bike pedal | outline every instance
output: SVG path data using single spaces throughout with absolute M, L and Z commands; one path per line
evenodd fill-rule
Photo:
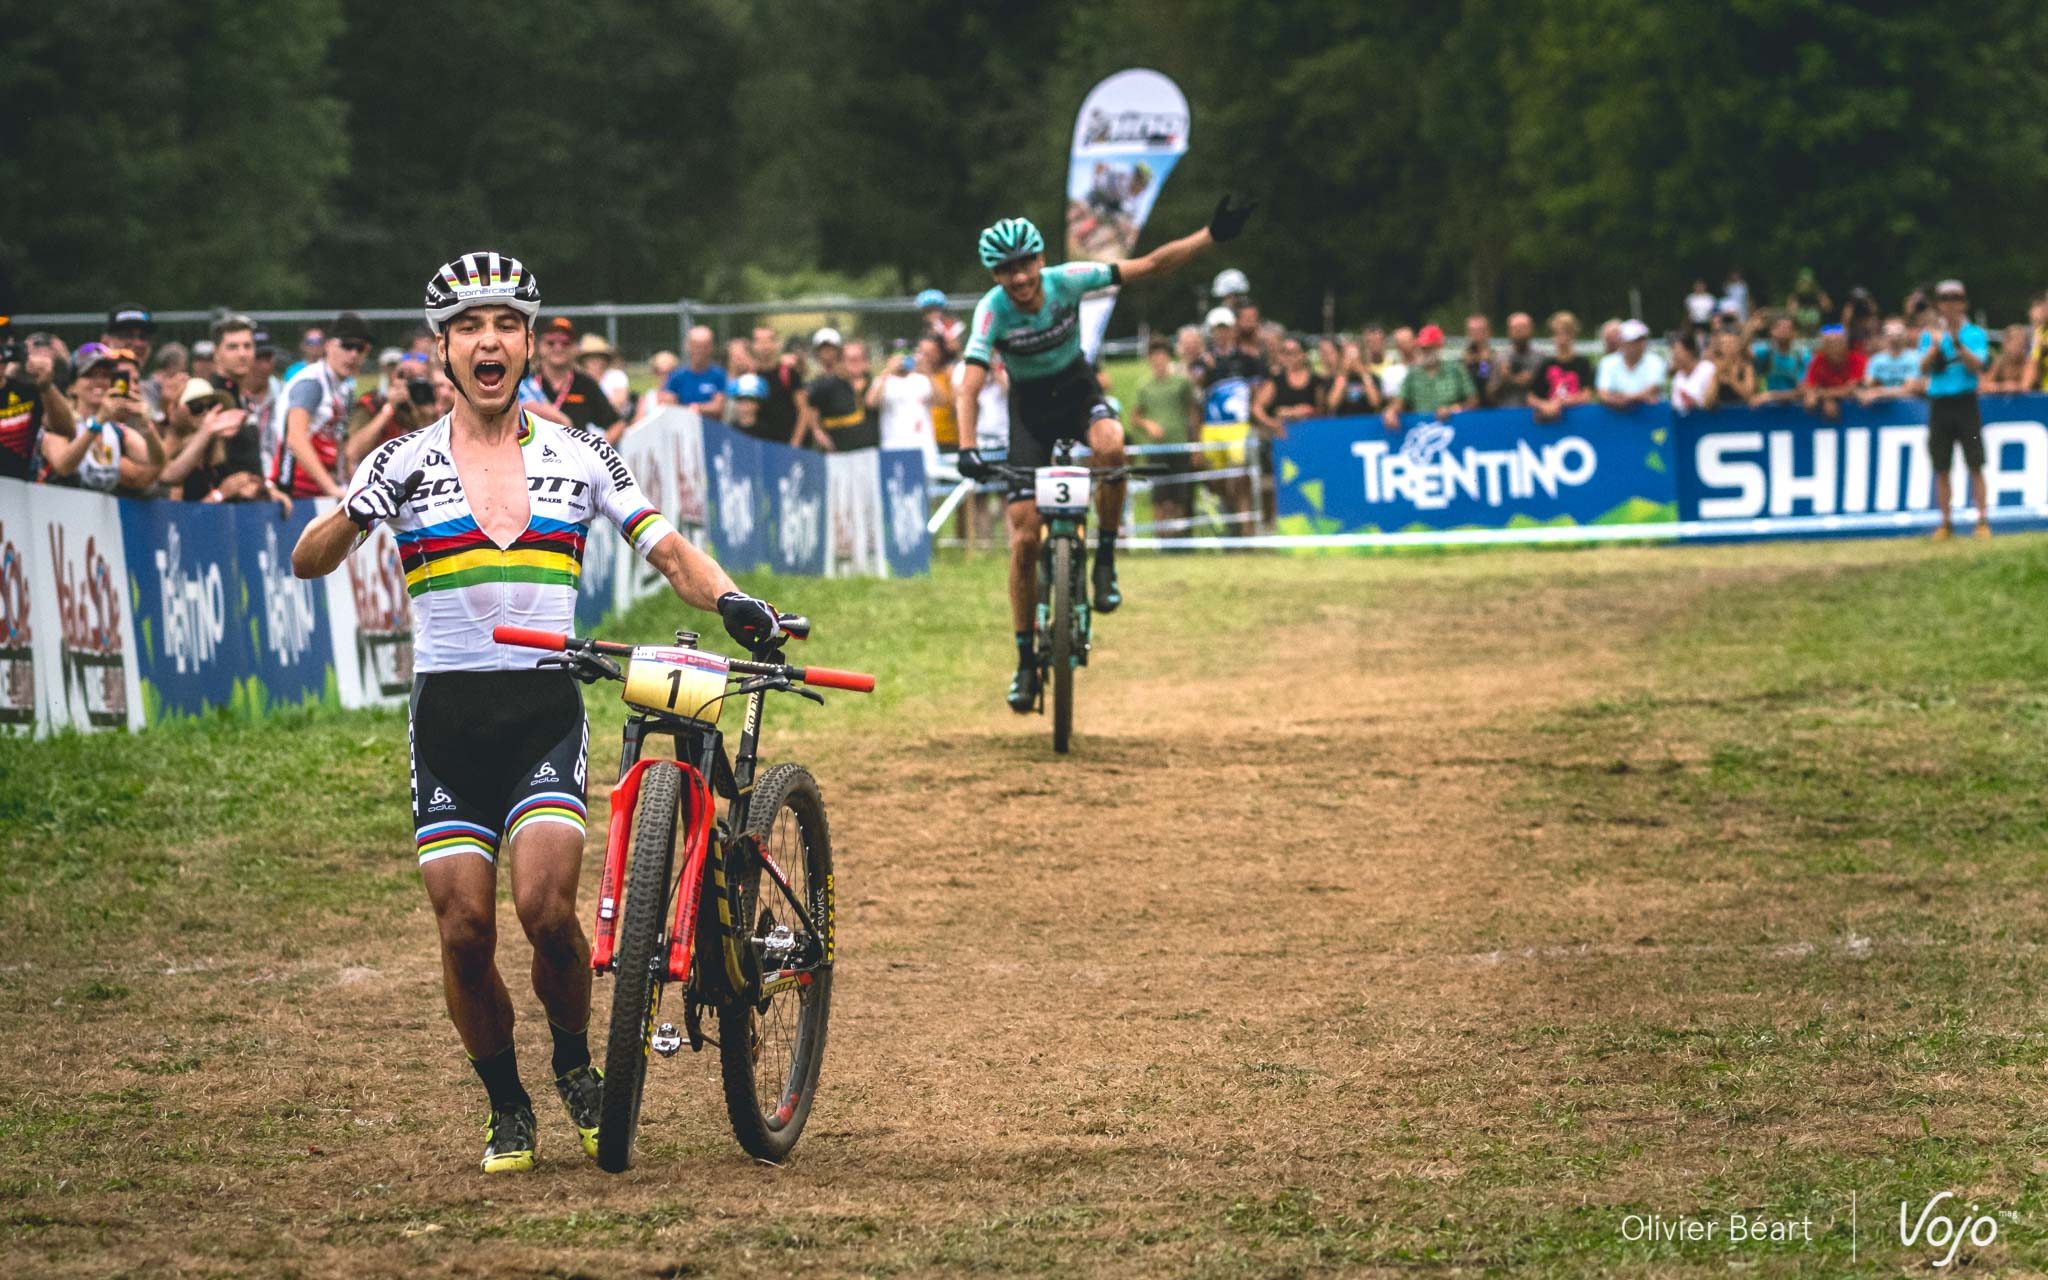
M 673 1023 L 664 1022 L 658 1026 L 650 1038 L 649 1047 L 664 1058 L 671 1058 L 679 1051 L 683 1043 L 682 1035 Z

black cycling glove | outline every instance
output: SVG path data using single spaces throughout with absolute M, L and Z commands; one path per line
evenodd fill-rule
M 723 622 L 729 634 L 734 640 L 750 649 L 762 648 L 784 635 L 776 610 L 764 601 L 733 591 L 720 596 L 716 603 Z
M 1242 231 L 1246 223 L 1257 207 L 1257 202 L 1249 202 L 1233 208 L 1230 196 L 1226 194 L 1220 198 L 1208 224 L 1208 230 L 1215 242 L 1222 243 L 1235 239 Z
M 423 483 L 426 475 L 423 469 L 414 471 L 404 482 L 393 479 L 374 481 L 348 499 L 345 507 L 348 518 L 365 532 L 378 522 L 393 518 Z
M 957 462 L 957 469 L 963 478 L 979 482 L 988 476 L 987 466 L 977 449 L 967 448 L 959 451 Z

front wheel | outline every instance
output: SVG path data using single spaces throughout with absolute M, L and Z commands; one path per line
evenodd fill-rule
M 749 997 L 719 1006 L 719 1043 L 724 1089 L 730 1122 L 741 1146 L 756 1159 L 779 1164 L 798 1140 L 813 1103 L 825 1046 L 832 978 L 834 906 L 830 837 L 819 787 L 807 770 L 787 763 L 766 770 L 753 788 L 746 832 L 732 843 L 731 875 L 738 909 L 734 923 L 749 954 Z M 764 855 L 780 870 L 789 894 L 763 866 Z M 801 914 L 791 905 L 791 897 L 804 906 Z
M 622 1173 L 631 1163 L 666 957 L 663 935 L 674 883 L 671 875 L 680 808 L 681 770 L 666 762 L 649 765 L 642 777 L 617 959 L 606 1054 L 597 1161 L 603 1170 Z
M 1053 712 L 1053 746 L 1056 753 L 1068 752 L 1072 726 L 1074 663 L 1077 647 L 1075 629 L 1074 592 L 1083 570 L 1076 561 L 1078 538 L 1056 537 L 1051 546 L 1050 654 Z

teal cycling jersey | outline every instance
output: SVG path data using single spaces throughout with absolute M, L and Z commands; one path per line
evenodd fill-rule
M 1036 313 L 1022 313 L 1000 285 L 989 290 L 976 306 L 963 359 L 987 368 L 994 352 L 1001 352 L 1013 380 L 1038 380 L 1057 374 L 1081 359 L 1079 304 L 1084 294 L 1119 282 L 1118 266 L 1108 263 L 1075 262 L 1042 269 L 1044 300 Z

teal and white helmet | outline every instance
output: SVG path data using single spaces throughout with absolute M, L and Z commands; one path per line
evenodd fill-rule
M 993 269 L 1008 261 L 1045 252 L 1045 243 L 1037 228 L 1029 219 L 1013 217 L 1000 220 L 980 233 L 978 245 L 980 261 L 985 268 Z

